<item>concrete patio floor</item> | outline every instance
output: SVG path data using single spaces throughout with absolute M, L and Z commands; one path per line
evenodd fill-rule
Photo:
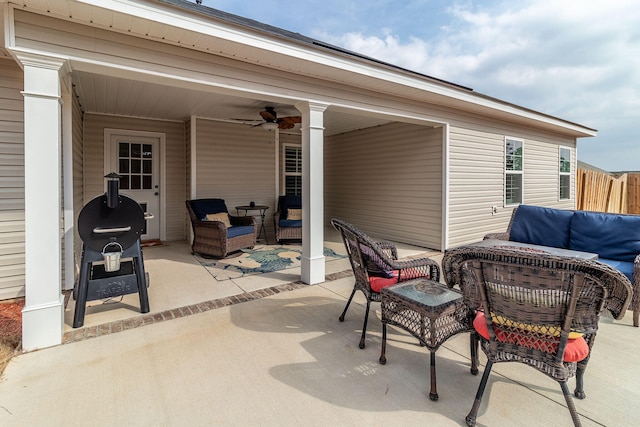
M 337 319 L 354 285 L 351 274 L 338 274 L 350 269 L 347 258 L 327 263 L 328 282 L 311 286 L 304 285 L 246 302 L 237 301 L 205 311 L 97 337 L 73 340 L 68 344 L 20 355 L 12 359 L 0 383 L 0 426 L 46 425 L 51 426 L 177 426 L 246 425 L 309 426 L 404 425 L 461 426 L 472 404 L 481 377 L 469 374 L 468 334 L 460 334 L 446 342 L 437 353 L 439 402 L 428 400 L 428 351 L 403 331 L 390 327 L 386 366 L 378 364 L 381 336 L 379 304 L 372 305 L 365 350 L 357 347 L 364 314 L 364 298 L 359 292 L 342 324 Z M 640 342 L 630 311 L 621 322 L 604 317 L 585 377 L 586 400 L 574 400 L 584 426 L 640 426 L 640 414 L 635 406 L 640 397 L 640 374 L 635 370 Z M 152 314 L 207 301 L 222 299 L 299 280 L 299 268 L 217 283 L 194 259 L 186 242 L 171 242 L 163 247 L 144 249 L 145 265 L 150 275 L 150 303 Z M 521 364 L 495 365 L 478 417 L 478 426 L 548 426 L 572 425 L 558 383 Z M 84 330 L 129 317 L 139 318 L 137 295 L 127 295 L 122 302 L 87 309 Z M 65 319 L 68 338 L 78 331 L 72 329 L 73 301 L 69 302 Z M 401 257 L 414 255 L 425 250 L 400 246 Z M 338 249 L 343 245 L 335 239 L 326 243 Z

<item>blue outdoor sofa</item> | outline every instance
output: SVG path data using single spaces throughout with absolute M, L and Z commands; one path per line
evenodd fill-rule
M 639 327 L 640 303 L 640 216 L 623 214 L 565 210 L 527 205 L 520 205 L 513 211 L 507 232 L 487 234 L 484 239 L 498 239 L 567 249 L 598 254 L 598 261 L 610 265 L 624 274 L 630 281 L 634 290 L 631 305 L 633 312 L 633 325 Z

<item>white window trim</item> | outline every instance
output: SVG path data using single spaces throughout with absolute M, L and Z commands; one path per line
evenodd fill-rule
M 575 178 L 571 180 L 570 184 L 569 193 L 569 197 L 565 199 L 561 198 L 561 193 L 560 189 L 561 183 L 561 176 L 567 176 L 572 177 L 574 168 L 573 161 L 573 154 L 572 147 L 564 146 L 559 146 L 558 151 L 558 201 L 572 200 L 572 187 L 574 184 Z M 561 172 L 561 163 L 562 153 L 561 155 L 563 149 L 569 150 L 569 162 L 570 168 L 569 172 Z
M 283 194 L 287 194 L 287 179 L 286 181 L 287 176 L 298 176 L 302 177 L 302 170 L 297 173 L 287 173 L 286 168 L 286 152 L 287 148 L 293 148 L 297 149 L 301 151 L 302 150 L 302 146 L 298 144 L 284 143 L 282 146 L 282 154 L 281 152 L 282 160 L 282 188 Z
M 525 166 L 525 144 L 524 139 L 510 136 L 505 136 L 503 143 L 503 185 L 502 183 L 503 191 L 503 207 L 510 207 L 517 206 L 525 202 L 524 176 Z M 523 155 L 522 156 L 522 171 L 515 171 L 507 170 L 507 155 L 506 151 L 507 141 L 515 141 L 521 143 Z M 507 175 L 522 175 L 522 190 L 521 188 L 522 196 L 520 203 L 507 203 L 506 179 Z

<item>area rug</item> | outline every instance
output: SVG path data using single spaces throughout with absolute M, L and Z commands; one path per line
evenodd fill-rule
M 226 259 L 206 259 L 198 255 L 194 255 L 198 262 L 203 265 L 216 280 L 220 281 L 232 279 L 250 275 L 266 273 L 299 267 L 302 254 L 302 250 L 300 246 L 273 246 L 259 245 L 251 249 L 245 249 L 238 253 L 229 255 Z M 343 258 L 347 256 L 334 252 L 332 249 L 324 248 L 324 256 L 329 260 Z

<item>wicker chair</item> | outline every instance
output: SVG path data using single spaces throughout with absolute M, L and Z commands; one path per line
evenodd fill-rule
M 279 197 L 277 210 L 274 214 L 274 225 L 276 240 L 279 244 L 283 240 L 302 240 L 302 221 L 288 219 L 288 209 L 302 209 L 302 200 L 300 195 L 284 195 Z
M 400 282 L 421 277 L 425 277 L 435 281 L 439 281 L 440 271 L 437 263 L 431 259 L 423 258 L 400 261 L 397 260 L 397 250 L 394 245 L 388 242 L 375 242 L 368 236 L 349 223 L 333 218 L 330 223 L 340 232 L 350 260 L 355 279 L 354 288 L 339 319 L 342 323 L 350 304 L 357 290 L 362 291 L 367 301 L 359 348 L 365 348 L 365 341 L 367 324 L 371 302 L 381 302 L 380 290 L 385 287 Z
M 196 199 L 186 201 L 186 205 L 190 218 L 193 230 L 192 252 L 207 257 L 224 258 L 230 253 L 246 248 L 253 248 L 256 244 L 258 230 L 254 216 L 238 216 L 228 215 L 230 227 L 221 221 L 205 219 L 207 214 L 228 213 L 226 205 L 223 199 Z
M 493 365 L 498 362 L 520 362 L 532 367 L 559 382 L 574 425 L 579 426 L 580 420 L 567 385 L 568 378 L 576 376 L 575 397 L 584 398 L 583 377 L 598 328 L 598 321 L 603 310 L 608 309 L 616 319 L 623 316 L 631 300 L 632 290 L 629 280 L 620 272 L 600 262 L 566 257 L 560 257 L 524 250 L 509 250 L 492 248 L 465 247 L 446 251 L 442 261 L 447 282 L 457 281 L 469 306 L 478 309 L 474 325 L 483 351 L 487 357 L 487 364 L 471 410 L 466 419 L 467 426 L 474 426 L 485 387 Z M 582 333 L 583 337 L 570 337 L 570 333 Z

